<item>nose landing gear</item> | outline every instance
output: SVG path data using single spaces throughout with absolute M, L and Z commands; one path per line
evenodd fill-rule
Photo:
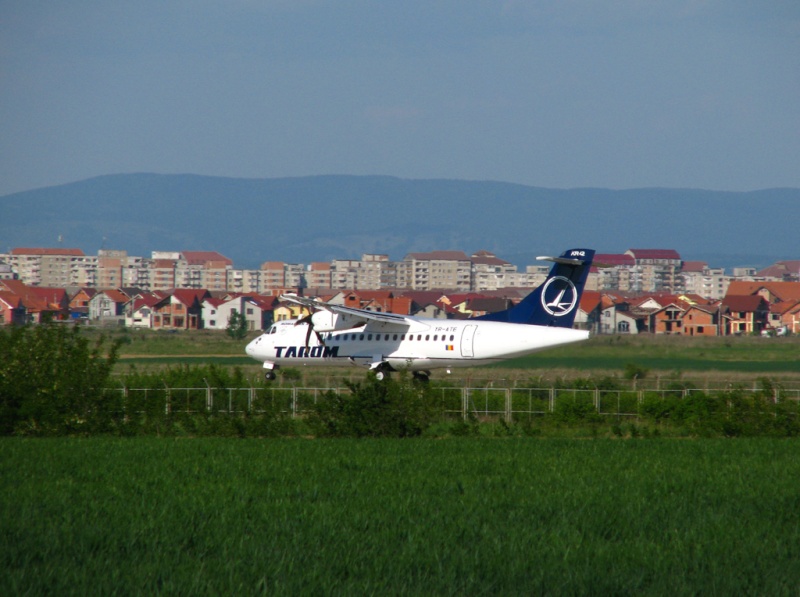
M 275 368 L 271 369 L 266 369 L 264 373 L 265 380 L 269 382 L 269 381 L 273 381 L 275 380 L 277 376 L 275 370 Z

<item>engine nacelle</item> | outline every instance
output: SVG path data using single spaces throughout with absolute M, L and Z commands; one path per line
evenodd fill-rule
M 314 330 L 321 333 L 349 329 L 355 326 L 360 321 L 356 318 L 345 314 L 338 314 L 328 311 L 323 310 L 313 313 L 311 320 Z

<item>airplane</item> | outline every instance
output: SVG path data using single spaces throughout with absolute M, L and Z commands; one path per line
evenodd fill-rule
M 569 249 L 557 257 L 540 257 L 536 259 L 554 263 L 545 282 L 510 309 L 464 320 L 445 320 L 357 309 L 291 294 L 282 295 L 281 299 L 308 308 L 312 314 L 301 318 L 275 322 L 269 329 L 246 346 L 246 354 L 262 363 L 267 381 L 276 379 L 276 369 L 282 366 L 355 366 L 371 370 L 380 381 L 394 371 L 409 370 L 417 380 L 428 381 L 432 369 L 479 366 L 489 364 L 588 339 L 590 332 L 572 328 L 595 251 L 590 249 Z

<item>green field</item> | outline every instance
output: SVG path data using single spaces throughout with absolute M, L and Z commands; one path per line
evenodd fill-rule
M 627 365 L 633 365 L 650 371 L 650 378 L 690 376 L 694 378 L 715 378 L 727 381 L 751 380 L 760 376 L 770 376 L 785 380 L 800 381 L 800 336 L 781 338 L 766 338 L 747 336 L 708 338 L 669 336 L 638 335 L 634 336 L 597 336 L 583 343 L 546 351 L 491 367 L 454 369 L 452 378 L 488 379 L 509 378 L 523 379 L 535 377 L 566 378 L 581 376 L 622 375 Z M 232 340 L 223 333 L 210 331 L 170 333 L 146 331 L 132 332 L 122 331 L 113 334 L 124 339 L 116 372 L 121 375 L 134 366 L 139 370 L 150 370 L 173 366 L 211 364 L 242 368 L 250 378 L 261 376 L 261 366 L 244 355 L 245 341 Z M 309 372 L 325 377 L 360 377 L 358 369 L 319 368 Z M 435 372 L 434 378 L 448 378 L 444 373 Z
M 366 440 L 99 439 L 0 439 L 0 531 L 0 594 L 104 595 L 109 594 L 495 594 L 648 595 L 717 594 L 797 595 L 800 577 L 800 444 L 790 440 L 550 440 L 522 439 Z
M 632 358 L 638 356 L 645 356 L 666 361 L 699 358 L 711 361 L 766 361 L 775 360 L 800 363 L 800 336 L 791 336 L 783 338 L 764 338 L 751 336 L 697 337 L 641 334 L 643 335 L 597 335 L 587 341 L 561 349 L 554 349 L 540 354 L 557 354 L 563 357 L 596 354 L 608 357 Z M 105 334 L 111 338 L 121 338 L 124 342 L 119 353 L 125 358 L 168 356 L 195 356 L 212 355 L 236 357 L 243 357 L 245 344 L 257 334 L 253 333 L 245 340 L 232 340 L 224 332 L 210 331 L 183 331 L 174 333 L 145 330 L 134 331 L 113 329 Z M 90 329 L 85 332 L 90 335 L 97 335 L 103 331 Z

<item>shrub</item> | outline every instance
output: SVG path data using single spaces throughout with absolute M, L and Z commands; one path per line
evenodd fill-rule
M 624 368 L 623 377 L 628 380 L 636 379 L 640 380 L 645 378 L 649 372 L 648 368 L 632 363 L 627 363 Z
M 372 375 L 362 382 L 344 382 L 351 393 L 326 392 L 312 408 L 307 424 L 316 435 L 331 437 L 405 437 L 420 436 L 433 419 L 432 400 L 425 385 L 414 383 L 404 376 L 397 380 L 388 380 L 379 381 Z
M 60 324 L 43 324 L 36 326 L 24 326 L 0 331 L 0 353 L 4 357 L 0 362 L 0 434 L 36 434 L 83 433 L 106 430 L 113 426 L 111 420 L 121 412 L 120 396 L 105 390 L 115 361 L 120 341 L 113 341 L 107 349 L 102 335 L 92 344 L 82 335 L 79 327 Z

